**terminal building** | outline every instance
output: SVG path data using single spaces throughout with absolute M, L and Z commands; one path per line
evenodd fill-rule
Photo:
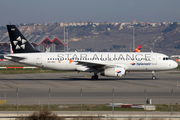
M 40 35 L 34 36 L 31 35 L 29 36 L 24 37 L 38 50 L 42 52 L 56 52 L 65 51 L 65 48 L 68 43 L 64 43 L 58 38 L 54 36 L 42 35 Z M 9 52 L 10 50 L 10 43 L 9 36 L 0 36 L 0 49 L 1 53 L 4 52 Z

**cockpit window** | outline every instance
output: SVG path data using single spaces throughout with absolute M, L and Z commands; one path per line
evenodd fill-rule
M 171 60 L 170 57 L 163 57 L 163 60 Z

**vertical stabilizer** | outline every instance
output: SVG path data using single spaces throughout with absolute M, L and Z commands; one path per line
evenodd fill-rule
M 40 52 L 34 48 L 26 39 L 18 29 L 15 25 L 7 25 L 8 32 L 9 34 L 10 40 L 12 47 L 13 53 L 27 53 Z

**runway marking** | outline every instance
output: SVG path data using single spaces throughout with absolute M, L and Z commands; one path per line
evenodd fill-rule
M 92 77 L 90 76 L 84 76 L 87 77 Z
M 122 83 L 122 82 L 120 82 L 120 81 L 118 82 L 118 81 L 115 82 L 119 83 L 120 82 L 120 84 L 123 84 L 128 86 L 124 86 L 120 88 L 124 88 L 124 87 L 142 87 L 142 86 L 138 86 L 138 85 L 131 85 L 132 84 Z
M 2 86 L 1 84 L 0 86 L 3 87 L 13 87 L 24 86 L 21 84 L 10 83 L 6 83 Z
M 125 85 L 130 86 L 130 84 L 124 83 L 123 83 L 119 81 L 120 83 Z
M 0 100 L 0 105 L 2 105 L 6 103 L 8 101 L 6 100 Z

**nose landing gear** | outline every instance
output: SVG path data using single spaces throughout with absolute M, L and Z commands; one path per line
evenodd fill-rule
M 155 72 L 156 71 L 152 71 L 152 79 L 155 80 L 156 79 Z

